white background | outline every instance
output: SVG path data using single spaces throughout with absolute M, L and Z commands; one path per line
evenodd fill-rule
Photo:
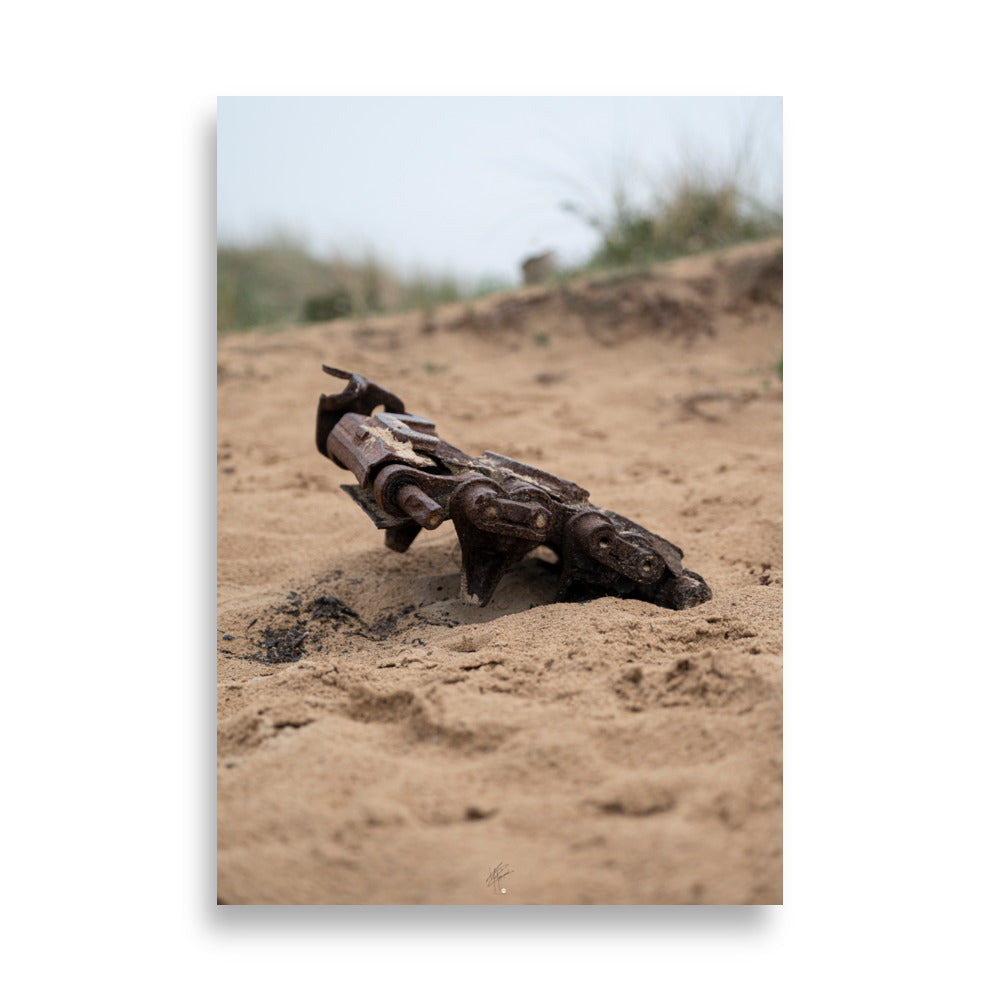
M 996 477 L 997 206 L 993 39 L 975 4 L 955 2 L 946 9 L 850 2 L 831 9 L 792 4 L 556 5 L 380 4 L 364 15 L 327 4 L 177 4 L 165 9 L 99 2 L 8 10 L 3 45 L 4 418 L 6 506 L 3 690 L 5 972 L 18 995 L 63 996 L 96 988 L 103 996 L 446 995 L 617 995 L 639 989 L 667 996 L 982 995 L 996 980 Z M 240 910 L 214 907 L 214 480 L 214 112 L 217 93 L 779 94 L 785 96 L 786 720 L 785 906 L 765 909 Z

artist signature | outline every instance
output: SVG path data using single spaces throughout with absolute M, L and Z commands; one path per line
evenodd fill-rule
M 512 870 L 505 863 L 501 862 L 491 870 L 488 875 L 486 881 L 486 886 L 493 886 L 494 892 L 505 894 L 509 891 L 507 888 L 500 885 L 501 880 L 512 874 Z

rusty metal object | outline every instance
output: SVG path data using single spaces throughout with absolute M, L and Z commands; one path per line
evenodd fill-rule
M 361 376 L 323 365 L 325 373 L 349 381 L 342 393 L 320 396 L 315 441 L 321 454 L 353 473 L 359 484 L 342 487 L 385 534 L 386 546 L 404 553 L 422 529 L 435 530 L 447 519 L 454 523 L 462 554 L 461 593 L 466 604 L 486 606 L 504 573 L 533 549 L 545 545 L 559 556 L 557 601 L 606 595 L 639 598 L 667 608 L 682 609 L 711 600 L 711 591 L 701 576 L 683 567 L 681 549 L 617 513 L 592 505 L 587 491 L 572 482 L 490 451 L 474 459 L 438 437 L 433 421 L 407 412 L 400 398 Z

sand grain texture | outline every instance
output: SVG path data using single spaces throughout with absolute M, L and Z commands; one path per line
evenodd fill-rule
M 778 903 L 782 897 L 781 596 L 782 592 L 781 383 L 773 367 L 781 353 L 782 245 L 773 241 L 631 273 L 587 277 L 416 314 L 222 337 L 218 349 L 218 896 L 226 904 L 544 904 Z M 594 502 L 617 511 L 682 547 L 686 566 L 702 574 L 715 592 L 712 602 L 681 613 L 611 597 L 580 604 L 551 604 L 556 581 L 538 554 L 516 566 L 485 610 L 460 603 L 458 546 L 450 523 L 420 536 L 405 556 L 384 549 L 381 535 L 339 487 L 355 480 L 318 454 L 312 440 L 317 396 L 341 385 L 320 372 L 321 363 L 362 373 L 401 396 L 410 410 L 435 420 L 440 436 L 472 455 L 494 450 L 571 479 L 588 489 Z M 500 862 L 511 870 L 498 886 L 485 883 Z

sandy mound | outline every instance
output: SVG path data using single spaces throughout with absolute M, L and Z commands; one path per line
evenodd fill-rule
M 218 615 L 218 894 L 225 903 L 771 903 L 781 902 L 781 384 L 774 366 L 781 354 L 781 243 L 769 242 L 629 274 L 596 276 L 411 315 L 223 337 L 219 344 Z M 433 418 L 442 437 L 473 455 L 492 449 L 584 485 L 593 499 L 681 546 L 686 566 L 707 578 L 714 600 L 683 613 L 610 597 L 579 604 L 551 604 L 556 581 L 539 553 L 515 567 L 485 610 L 459 601 L 458 546 L 451 525 L 421 534 L 405 556 L 384 549 L 381 535 L 338 486 L 355 480 L 319 455 L 312 440 L 317 396 L 340 385 L 321 372 L 321 362 L 362 373 L 400 395 L 411 411 Z

